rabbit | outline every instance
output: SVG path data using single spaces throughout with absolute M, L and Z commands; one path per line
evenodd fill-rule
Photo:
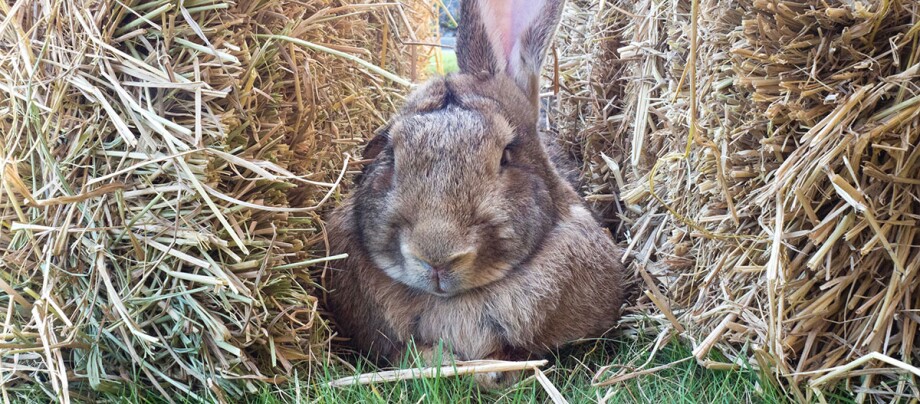
M 373 358 L 397 364 L 413 342 L 424 355 L 437 355 L 435 347 L 444 346 L 445 354 L 456 360 L 502 359 L 513 360 L 541 357 L 575 339 L 601 336 L 616 324 L 624 296 L 625 267 L 621 262 L 623 253 L 550 160 L 537 128 L 541 66 L 561 16 L 564 0 L 466 0 L 462 2 L 457 48 L 459 72 L 432 79 L 412 92 L 401 111 L 372 138 L 363 151 L 369 161 L 356 181 L 355 189 L 325 222 L 332 253 L 348 253 L 348 258 L 333 263 L 326 275 L 327 307 L 342 334 L 349 338 L 354 347 Z M 490 375 L 482 384 L 499 383 L 501 375 Z

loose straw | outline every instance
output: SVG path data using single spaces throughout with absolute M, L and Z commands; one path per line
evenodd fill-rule
M 406 380 L 467 375 L 481 373 L 519 371 L 537 369 L 547 364 L 548 360 L 538 360 L 534 361 L 484 361 L 458 362 L 453 366 L 430 367 L 405 369 L 366 373 L 360 375 L 342 378 L 330 382 L 326 385 L 332 387 L 340 387 Z

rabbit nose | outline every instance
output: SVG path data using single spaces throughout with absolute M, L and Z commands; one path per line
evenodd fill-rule
M 446 269 L 444 266 L 435 266 L 430 264 L 426 261 L 422 259 L 418 260 L 422 267 L 429 271 L 429 275 L 436 291 L 441 292 L 443 291 L 441 287 L 441 281 L 444 276 Z
M 448 268 L 444 265 L 434 265 L 423 259 L 419 259 L 419 261 L 424 268 L 430 272 L 432 276 L 436 278 L 444 275 Z
M 446 271 L 446 267 L 442 266 L 433 266 L 432 265 L 431 270 L 434 276 L 438 277 L 443 276 L 443 275 Z

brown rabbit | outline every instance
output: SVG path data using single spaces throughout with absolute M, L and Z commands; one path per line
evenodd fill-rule
M 624 272 L 620 250 L 593 217 L 573 188 L 557 174 L 537 131 L 539 76 L 543 59 L 561 15 L 564 0 L 468 0 L 463 2 L 457 52 L 461 72 L 432 80 L 412 93 L 403 109 L 365 148 L 365 158 L 374 159 L 365 169 L 353 194 L 332 215 L 327 226 L 334 253 L 348 252 L 349 258 L 335 263 L 327 278 L 329 308 L 343 333 L 358 348 L 374 357 L 399 361 L 411 339 L 423 350 L 443 343 L 457 359 L 519 359 L 541 355 L 576 338 L 600 336 L 617 322 L 624 293 Z

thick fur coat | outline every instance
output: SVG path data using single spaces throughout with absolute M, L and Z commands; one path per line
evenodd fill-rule
M 539 70 L 562 11 L 562 1 L 465 0 L 457 54 L 462 72 L 433 79 L 413 92 L 403 110 L 366 146 L 365 157 L 374 160 L 365 168 L 354 192 L 332 215 L 327 224 L 333 253 L 348 253 L 348 259 L 334 263 L 327 280 L 329 307 L 339 327 L 355 347 L 374 357 L 399 361 L 411 340 L 424 349 L 443 343 L 457 359 L 518 359 L 541 355 L 576 338 L 599 336 L 616 324 L 623 298 L 624 276 L 621 252 L 572 188 L 558 173 L 537 130 Z M 513 13 L 515 3 L 527 10 Z

